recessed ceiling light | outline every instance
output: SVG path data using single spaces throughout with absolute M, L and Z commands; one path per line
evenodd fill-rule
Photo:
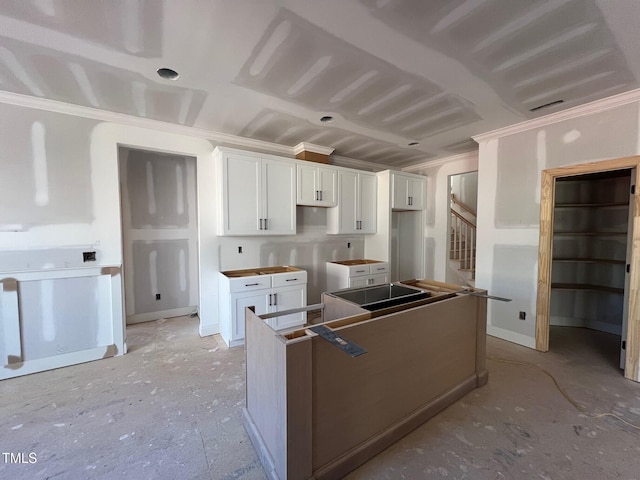
M 414 142 L 416 141 L 408 143 L 408 146 L 415 146 L 419 145 L 419 142 Z
M 324 123 L 331 122 L 333 119 L 333 117 L 328 115 L 320 118 L 320 121 Z
M 168 68 L 161 68 L 157 70 L 157 74 L 161 77 L 165 79 L 171 80 L 175 80 L 179 77 L 179 73 L 172 69 Z

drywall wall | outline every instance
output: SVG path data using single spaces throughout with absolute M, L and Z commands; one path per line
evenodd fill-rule
M 196 158 L 164 154 L 120 147 L 118 151 L 121 186 L 125 296 L 127 324 L 190 313 L 197 309 L 198 301 L 197 217 L 196 206 Z
M 441 281 L 446 281 L 449 267 L 448 251 L 450 239 L 449 234 L 449 228 L 450 176 L 478 170 L 478 155 L 476 151 L 464 154 L 458 155 L 438 161 L 437 165 L 430 165 L 426 163 L 405 170 L 427 176 L 425 247 L 425 271 L 426 277 Z M 479 205 L 481 210 L 483 205 Z
M 537 253 L 539 238 L 540 178 L 543 169 L 640 154 L 639 106 L 638 101 L 590 113 L 525 130 L 526 126 L 514 133 L 503 132 L 477 137 L 479 144 L 477 269 L 476 286 L 496 295 L 512 297 L 514 302 L 503 304 L 488 302 L 488 333 L 533 348 L 535 344 L 535 306 L 537 291 Z M 509 249 L 511 262 L 504 262 L 499 257 Z M 526 311 L 526 320 L 519 320 L 519 311 Z
M 326 290 L 326 262 L 340 260 L 364 258 L 364 235 L 327 235 L 327 208 L 297 206 L 296 210 L 297 220 L 296 236 L 259 237 L 217 237 L 218 259 L 221 271 L 265 266 L 284 265 L 296 266 L 307 271 L 307 304 L 319 303 L 321 294 Z

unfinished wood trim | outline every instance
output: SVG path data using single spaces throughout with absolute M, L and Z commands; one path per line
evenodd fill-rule
M 295 155 L 297 159 L 311 162 L 325 164 L 329 164 L 329 156 L 327 155 L 317 153 L 308 151 L 303 151 Z
M 624 374 L 626 378 L 636 381 L 640 381 L 640 194 L 637 189 L 640 188 L 640 156 L 639 161 L 636 167 L 636 176 L 635 180 L 636 192 L 633 199 L 634 207 L 632 247 L 629 286 L 630 286 L 627 330 L 626 347 L 626 357 L 625 370 Z
M 538 264 L 537 298 L 536 305 L 536 349 L 543 352 L 549 351 L 549 325 L 551 286 L 552 251 L 553 243 L 553 228 L 555 193 L 555 176 L 545 169 L 542 173 L 541 183 L 540 230 Z
M 553 231 L 553 218 L 555 183 L 556 178 L 625 169 L 636 169 L 636 192 L 633 200 L 635 209 L 633 221 L 631 262 L 628 325 L 626 344 L 626 357 L 625 378 L 640 382 L 640 215 L 640 196 L 638 189 L 640 178 L 640 156 L 631 156 L 622 158 L 542 170 L 540 214 L 540 231 L 536 312 L 536 349 L 540 351 L 549 351 L 550 302 L 551 298 L 551 274 Z

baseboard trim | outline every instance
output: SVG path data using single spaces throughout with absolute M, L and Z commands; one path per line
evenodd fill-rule
M 515 332 L 491 325 L 487 325 L 487 334 L 491 336 L 495 337 L 515 343 L 529 348 L 535 349 L 535 337 L 531 337 L 520 333 Z
M 199 335 L 202 337 L 218 334 L 220 332 L 219 328 L 219 324 L 215 323 L 217 324 L 207 325 L 202 325 L 202 323 L 199 327 Z

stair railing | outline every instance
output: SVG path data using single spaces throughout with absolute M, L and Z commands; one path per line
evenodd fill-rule
M 474 272 L 476 260 L 475 254 L 476 240 L 476 225 L 462 216 L 462 215 L 451 208 L 451 229 L 452 233 L 451 258 L 460 261 L 460 269 L 466 269 Z

